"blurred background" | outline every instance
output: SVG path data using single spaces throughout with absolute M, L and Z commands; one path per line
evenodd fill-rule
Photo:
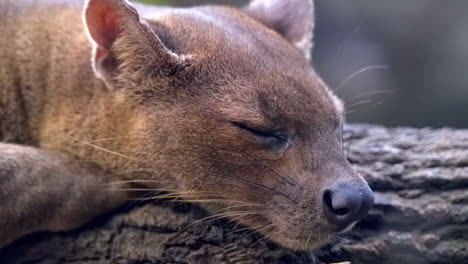
M 328 84 L 347 103 L 347 121 L 383 124 L 389 126 L 440 127 L 449 127 L 468 128 L 468 1 L 464 0 L 441 1 L 437 0 L 398 0 L 386 1 L 364 0 L 316 0 L 316 24 L 314 58 L 313 63 L 316 69 Z M 143 2 L 184 6 L 213 3 L 233 5 L 245 5 L 249 0 L 142 0 Z

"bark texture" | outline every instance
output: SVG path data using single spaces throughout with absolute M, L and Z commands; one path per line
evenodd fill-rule
M 279 247 L 227 220 L 196 222 L 207 214 L 196 206 L 184 203 L 162 202 L 127 206 L 78 230 L 64 233 L 46 233 L 29 236 L 0 251 L 0 263 L 84 263 L 88 264 L 107 263 L 176 263 L 199 264 L 224 263 L 228 264 L 267 263 L 329 263 L 349 261 L 354 264 L 360 263 L 369 264 L 405 263 L 420 264 L 439 263 L 468 264 L 468 130 L 395 128 L 390 129 L 377 126 L 353 125 L 345 129 L 346 148 L 349 144 L 349 159 L 369 182 L 376 195 L 376 204 L 368 216 L 350 232 L 343 235 L 332 244 L 314 252 L 295 252 Z

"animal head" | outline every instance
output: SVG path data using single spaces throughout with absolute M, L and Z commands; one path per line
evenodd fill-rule
M 93 44 L 93 65 L 96 75 L 103 80 L 108 89 L 107 95 L 129 108 L 134 119 L 127 129 L 140 136 L 128 143 L 125 152 L 144 160 L 148 170 L 153 171 L 148 180 L 167 179 L 182 195 L 202 201 L 213 201 L 208 207 L 251 227 L 280 244 L 297 249 L 305 249 L 318 246 L 334 233 L 342 231 L 363 217 L 374 202 L 371 190 L 363 179 L 347 162 L 342 145 L 343 105 L 331 92 L 310 65 L 314 7 L 311 0 L 254 0 L 244 9 L 216 6 L 209 6 L 186 9 L 151 9 L 138 11 L 124 0 L 88 0 L 84 14 L 84 20 L 88 35 Z

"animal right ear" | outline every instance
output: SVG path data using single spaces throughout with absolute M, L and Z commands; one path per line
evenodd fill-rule
M 164 46 L 162 42 L 150 28 L 141 22 L 138 13 L 134 7 L 129 4 L 126 0 L 87 0 L 83 17 L 86 30 L 89 38 L 93 44 L 93 67 L 96 74 L 99 78 L 103 79 L 108 87 L 112 88 L 117 75 L 124 71 L 151 71 L 151 73 L 169 71 L 178 64 L 181 63 L 179 57 Z
M 274 30 L 284 37 L 298 48 L 303 51 L 306 58 L 310 60 L 310 53 L 313 45 L 312 41 L 314 25 L 314 4 L 313 0 L 251 0 L 250 4 L 246 7 L 246 11 L 253 17 L 268 27 Z

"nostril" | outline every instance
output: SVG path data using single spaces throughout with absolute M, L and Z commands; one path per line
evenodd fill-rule
M 350 211 L 346 208 L 341 208 L 339 209 L 334 209 L 335 214 L 339 216 L 344 216 L 348 214 L 349 212 Z
M 333 210 L 332 201 L 331 192 L 330 190 L 326 190 L 324 193 L 324 202 L 327 208 L 331 210 Z
M 332 193 L 330 190 L 326 190 L 324 193 L 324 202 L 328 209 L 336 215 L 339 216 L 344 216 L 348 214 L 349 213 L 349 209 L 347 208 L 337 208 L 333 206 L 332 197 Z

